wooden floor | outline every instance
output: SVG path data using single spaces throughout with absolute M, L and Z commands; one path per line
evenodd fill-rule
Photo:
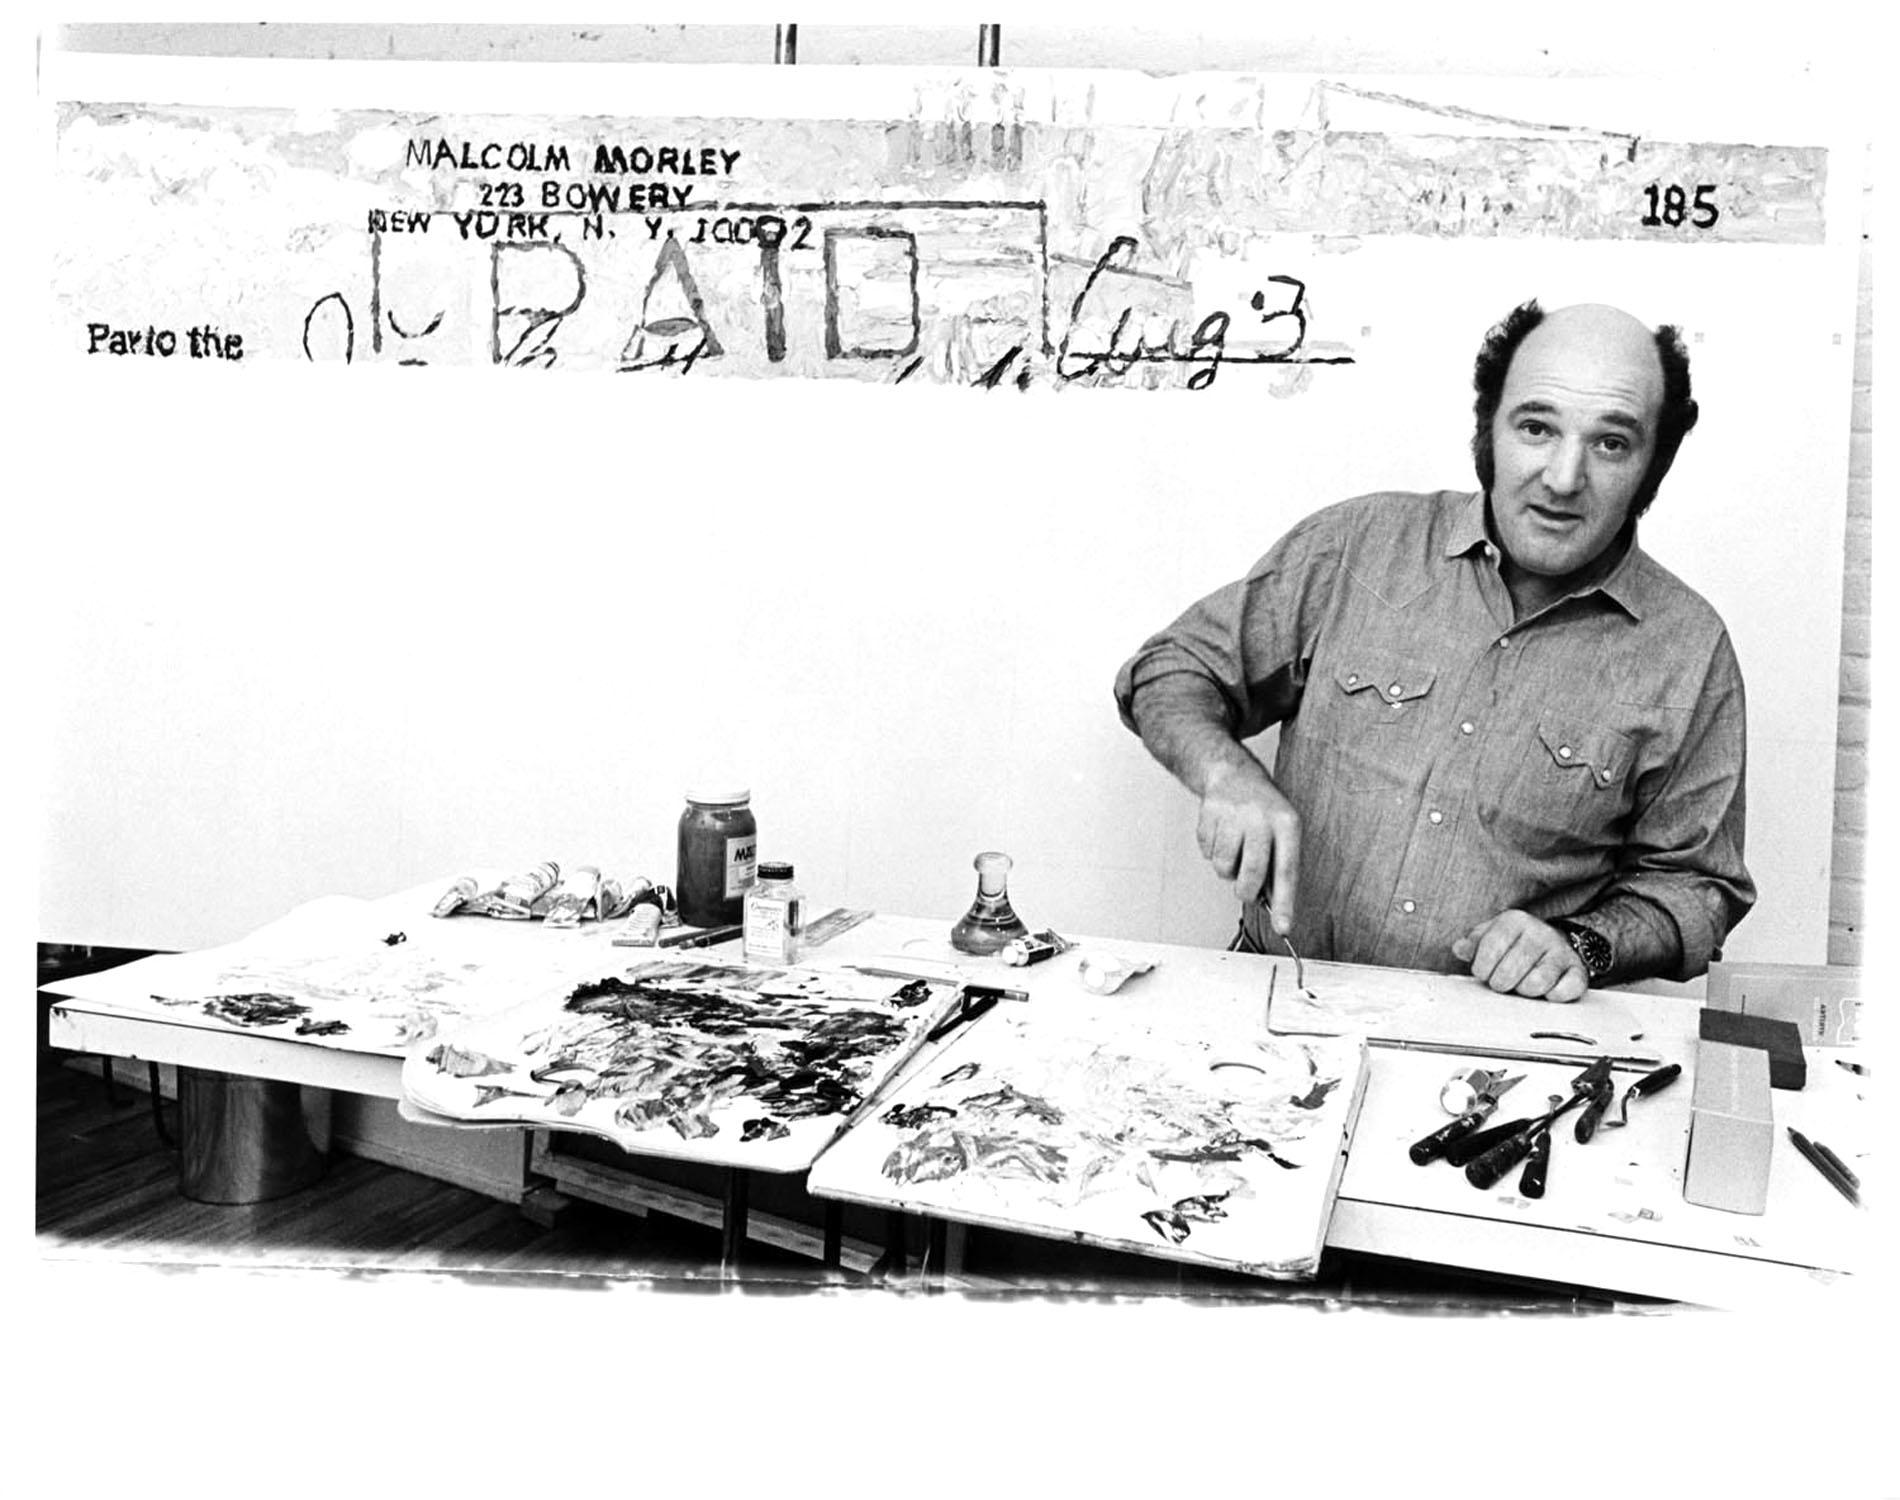
M 36 1222 L 41 1256 L 174 1265 L 210 1263 L 414 1272 L 686 1282 L 718 1277 L 719 1238 L 715 1229 L 657 1216 L 644 1219 L 587 1204 L 574 1204 L 552 1229 L 530 1223 L 513 1204 L 356 1157 L 336 1153 L 319 1183 L 271 1202 L 233 1207 L 195 1203 L 180 1195 L 178 1157 L 162 1143 L 147 1093 L 127 1085 L 124 1075 L 140 1065 L 120 1063 L 115 1105 L 101 1076 L 62 1066 L 58 1054 L 42 1050 L 38 1075 Z M 805 1274 L 804 1264 L 757 1246 L 751 1269 L 760 1276 Z M 176 1106 L 163 1105 L 168 1122 Z

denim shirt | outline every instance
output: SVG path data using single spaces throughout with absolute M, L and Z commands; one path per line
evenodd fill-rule
M 1239 739 L 1282 723 L 1274 780 L 1302 815 L 1300 891 L 1292 937 L 1304 956 L 1410 968 L 1457 971 L 1449 946 L 1474 924 L 1513 907 L 1547 919 L 1583 913 L 1617 896 L 1639 896 L 1667 913 L 1681 940 L 1680 979 L 1703 972 L 1755 896 L 1744 862 L 1745 706 L 1741 675 L 1723 621 L 1703 599 L 1631 543 L 1610 574 L 1520 621 L 1515 618 L 1481 495 L 1377 493 L 1332 506 L 1302 521 L 1242 578 L 1193 605 L 1123 665 L 1115 687 L 1122 718 L 1133 729 L 1132 698 L 1148 681 L 1185 671 L 1220 687 Z M 1258 902 L 1246 903 L 1242 926 L 1263 949 L 1269 932 Z

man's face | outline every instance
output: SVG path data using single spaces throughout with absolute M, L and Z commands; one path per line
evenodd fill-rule
M 1491 514 L 1506 561 L 1506 577 L 1529 575 L 1538 594 L 1558 597 L 1562 583 L 1590 568 L 1621 532 L 1654 453 L 1663 379 L 1652 336 L 1636 320 L 1612 308 L 1574 307 L 1553 312 L 1523 340 L 1512 359 L 1491 429 L 1495 470 L 1491 493 Z

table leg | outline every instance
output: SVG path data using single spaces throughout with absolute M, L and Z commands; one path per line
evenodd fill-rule
M 162 1102 L 159 1067 L 156 1062 L 148 1062 L 149 1096 L 154 1127 L 162 1145 L 168 1150 L 178 1150 L 178 1144 L 165 1122 L 161 1108 Z
M 946 1276 L 960 1276 L 964 1270 L 969 1234 L 969 1226 L 960 1222 L 948 1224 L 943 1265 L 943 1271 Z
M 886 1254 L 885 1258 L 887 1275 L 901 1277 L 907 1269 L 906 1234 L 907 1227 L 905 1217 L 901 1211 L 889 1210 L 886 1216 Z
M 948 1248 L 948 1225 L 946 1221 L 933 1217 L 926 1221 L 926 1247 L 924 1257 L 924 1285 L 927 1290 L 941 1290 Z
M 823 1264 L 828 1268 L 836 1269 L 841 1267 L 843 1205 L 835 1200 L 826 1204 L 823 1217 Z
M 743 1168 L 729 1168 L 726 1173 L 722 1223 L 722 1272 L 730 1273 L 736 1269 L 741 1259 L 747 1231 L 749 1173 Z

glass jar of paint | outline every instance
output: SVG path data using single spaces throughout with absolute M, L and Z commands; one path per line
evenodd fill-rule
M 674 890 L 680 922 L 697 928 L 741 924 L 744 897 L 756 877 L 757 824 L 749 805 L 749 788 L 702 786 L 687 789 L 685 807 L 678 824 L 677 872 Z
M 756 881 L 744 898 L 744 956 L 747 961 L 783 965 L 796 964 L 801 956 L 804 928 L 802 895 L 793 883 L 794 867 L 790 862 L 759 862 Z

